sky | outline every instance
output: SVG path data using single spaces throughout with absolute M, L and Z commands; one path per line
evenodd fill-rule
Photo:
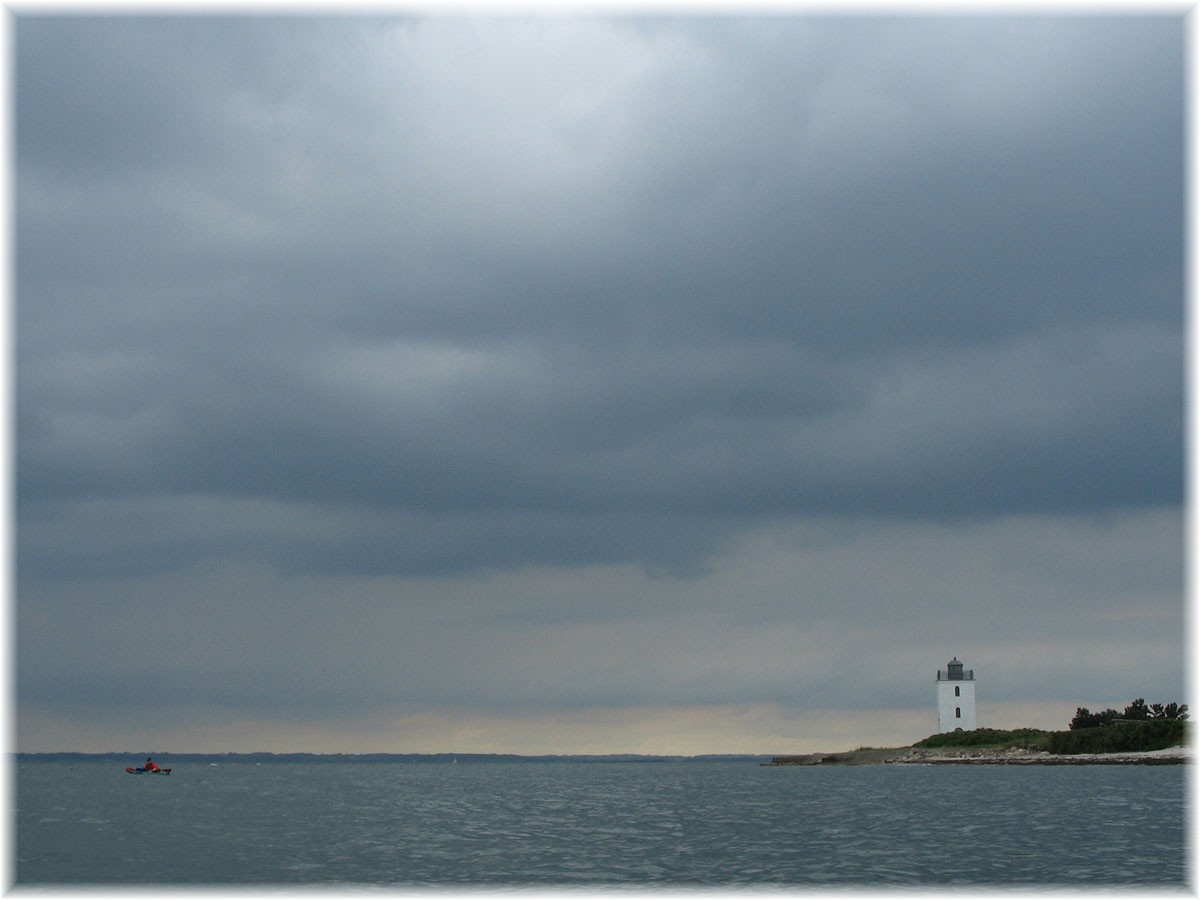
M 937 731 L 935 673 L 955 656 L 976 672 L 979 726 L 1065 728 L 1077 708 L 1185 701 L 1185 26 L 1182 15 L 610 14 L 125 15 L 21 13 L 12 19 L 13 94 L 14 734 L 19 751 L 230 752 L 796 753 L 908 744 Z

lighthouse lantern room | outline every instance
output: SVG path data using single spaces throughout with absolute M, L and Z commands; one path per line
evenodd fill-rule
M 975 683 L 973 670 L 964 670 L 963 664 L 956 657 L 949 662 L 945 670 L 938 670 L 936 682 L 938 709 L 938 733 L 952 732 L 960 729 L 966 731 L 976 729 L 975 698 Z

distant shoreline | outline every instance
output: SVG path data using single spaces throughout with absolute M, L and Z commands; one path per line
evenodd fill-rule
M 137 762 L 151 756 L 160 762 L 208 764 L 303 763 L 335 764 L 346 763 L 390 763 L 407 762 L 429 764 L 483 763 L 528 763 L 551 762 L 576 763 L 620 763 L 711 762 L 734 761 L 761 762 L 771 758 L 771 754 L 713 754 L 691 755 L 645 754 L 531 754 L 450 752 L 427 753 L 343 753 L 273 752 L 262 751 L 198 753 L 152 749 L 148 751 L 121 752 L 117 751 L 92 752 L 70 751 L 21 751 L 10 753 L 10 759 L 34 762 L 108 762 L 112 761 Z
M 857 765 L 1093 765 L 1177 765 L 1191 762 L 1191 748 L 1177 747 L 1157 751 L 1122 753 L 1057 755 L 1042 751 L 1030 751 L 1011 748 L 998 749 L 976 748 L 927 750 L 909 747 L 886 750 L 860 750 L 835 753 L 818 753 L 790 756 L 776 756 L 762 766 Z

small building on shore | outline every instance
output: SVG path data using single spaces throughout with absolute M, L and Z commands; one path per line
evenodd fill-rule
M 944 733 L 959 730 L 976 730 L 975 693 L 975 682 L 973 670 L 964 670 L 964 664 L 955 657 L 948 663 L 946 668 L 937 670 L 936 682 L 938 713 L 938 733 Z

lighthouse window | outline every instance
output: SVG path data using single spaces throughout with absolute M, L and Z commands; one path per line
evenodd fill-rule
M 954 691 L 956 697 L 961 695 L 960 694 L 960 688 L 959 686 L 955 686 Z
M 955 718 L 961 718 L 961 709 L 960 707 L 956 707 L 955 712 Z

